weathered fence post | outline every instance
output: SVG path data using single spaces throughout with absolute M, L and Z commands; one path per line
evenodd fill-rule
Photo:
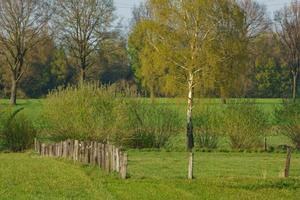
M 102 144 L 101 143 L 97 143 L 97 163 L 98 167 L 102 168 L 100 167 L 102 167 L 101 164 L 102 157 L 101 154 L 101 146 Z
M 119 148 L 116 148 L 116 171 L 119 172 L 120 170 L 120 152 Z
M 45 144 L 42 144 L 41 147 L 41 155 L 44 156 L 45 156 Z
M 289 175 L 290 166 L 291 154 L 291 148 L 289 147 L 287 147 L 287 155 L 285 165 L 284 176 L 286 179 Z
M 122 179 L 126 179 L 127 177 L 127 161 L 128 157 L 127 159 L 127 154 L 126 152 L 122 152 L 121 155 L 121 164 L 120 171 L 120 175 Z
M 78 161 L 78 144 L 79 146 L 78 140 L 74 140 L 73 156 L 73 160 L 76 161 Z
M 267 137 L 264 137 L 264 151 L 267 151 L 268 150 L 267 143 Z
M 86 164 L 90 164 L 98 166 L 102 169 L 107 172 L 118 172 L 121 178 L 125 179 L 127 175 L 127 161 L 128 163 L 127 153 L 122 151 L 118 148 L 113 145 L 108 144 L 104 144 L 96 142 L 84 142 L 76 140 L 67 140 L 60 142 L 52 144 L 47 144 L 41 143 L 36 139 L 34 139 L 34 149 L 43 156 L 56 157 L 61 157 L 70 159 L 81 162 Z
M 37 140 L 38 139 L 34 138 L 34 150 L 37 152 L 38 151 L 37 146 Z

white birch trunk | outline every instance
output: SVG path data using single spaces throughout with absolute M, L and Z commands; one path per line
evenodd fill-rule
M 193 177 L 193 149 L 194 145 L 193 132 L 192 113 L 193 105 L 193 74 L 191 73 L 189 73 L 188 88 L 188 98 L 187 117 L 187 149 L 189 153 L 189 157 L 188 172 L 188 179 L 192 179 Z

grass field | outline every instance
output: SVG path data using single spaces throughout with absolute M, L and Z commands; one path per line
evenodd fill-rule
M 121 199 L 129 200 L 152 199 L 159 200 L 169 199 L 173 200 L 177 199 L 232 200 L 262 200 L 299 199 L 300 193 L 300 153 L 293 153 L 289 179 L 278 178 L 282 175 L 285 159 L 285 153 L 247 153 L 195 152 L 195 180 L 189 182 L 186 178 L 187 156 L 185 152 L 147 151 L 129 150 L 129 158 L 128 169 L 129 179 L 121 180 L 115 175 L 109 175 L 94 167 L 83 165 L 60 159 L 48 158 L 42 158 L 32 152 L 15 154 L 11 153 L 0 153 L 0 200 L 23 199 Z M 24 113 L 32 119 L 36 128 L 40 126 L 40 115 L 43 108 L 43 100 L 18 100 L 18 107 L 24 107 Z M 271 115 L 274 109 L 281 104 L 281 99 L 259 99 L 255 102 Z M 159 103 L 169 106 L 175 106 L 181 110 L 184 118 L 186 105 L 184 99 L 158 99 Z M 289 142 L 284 136 L 270 136 L 268 140 L 269 145 L 285 144 Z M 221 106 L 220 101 L 216 99 L 195 100 L 214 106 Z M 0 100 L 0 105 L 8 107 L 8 100 Z M 227 143 L 225 138 L 221 143 L 220 148 L 226 148 Z M 183 149 L 185 144 L 184 133 L 181 142 Z
M 26 108 L 25 109 L 24 111 L 34 121 L 37 121 L 43 107 L 43 99 L 20 99 L 18 100 L 17 101 L 17 108 L 22 107 Z M 276 108 L 277 107 L 281 105 L 282 101 L 282 99 L 248 99 L 249 101 L 253 101 L 260 107 L 268 114 L 270 118 L 269 121 L 272 122 L 273 113 Z M 159 98 L 154 101 L 160 104 L 162 104 L 177 109 L 181 112 L 183 117 L 185 117 L 186 107 L 186 99 L 182 98 Z M 220 99 L 195 99 L 194 102 L 195 105 L 199 105 L 200 103 L 216 107 L 223 106 Z M 9 106 L 9 100 L 5 99 L 0 99 L 0 106 L 4 106 L 5 107 Z M 150 99 L 145 99 L 145 101 L 150 102 Z M 234 102 L 234 99 L 230 99 L 233 100 Z
M 41 158 L 32 153 L 16 154 L 0 154 L 0 199 L 6 200 L 17 199 L 126 199 L 130 200 L 149 199 L 204 199 L 213 200 L 217 199 L 230 200 L 257 199 L 261 200 L 298 199 L 300 195 L 300 154 L 293 155 L 291 169 L 291 178 L 286 180 L 278 178 L 284 166 L 284 154 L 246 153 L 195 153 L 195 180 L 189 181 L 185 179 L 186 171 L 186 153 L 151 152 L 129 151 L 129 170 L 130 178 L 126 180 L 119 180 L 116 175 L 107 175 L 97 168 L 85 166 L 58 159 L 46 158 Z

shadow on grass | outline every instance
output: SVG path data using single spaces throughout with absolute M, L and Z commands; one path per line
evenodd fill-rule
M 295 190 L 300 188 L 300 179 L 292 178 L 288 179 L 270 180 L 265 180 L 249 183 L 238 183 L 229 186 L 229 185 L 226 187 L 237 189 L 252 190 L 271 189 L 290 189 Z

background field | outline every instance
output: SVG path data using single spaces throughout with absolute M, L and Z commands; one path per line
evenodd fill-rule
M 14 109 L 22 107 L 26 108 L 22 111 L 32 120 L 36 128 L 39 129 L 43 126 L 43 122 L 41 121 L 40 116 L 42 112 L 43 106 L 43 99 L 21 99 L 17 101 L 18 105 Z M 274 112 L 276 108 L 280 107 L 282 103 L 282 99 L 229 99 L 228 103 L 239 101 L 249 101 L 261 107 L 263 111 L 267 114 L 268 118 L 268 123 L 272 126 L 277 126 L 276 122 L 274 118 Z M 162 104 L 173 109 L 177 109 L 181 114 L 180 116 L 182 119 L 183 123 L 185 123 L 186 111 L 186 99 L 182 98 L 158 98 L 154 100 L 157 103 Z M 285 144 L 291 144 L 288 138 L 279 134 L 275 132 L 267 132 L 268 145 L 275 146 Z M 222 104 L 220 99 L 195 99 L 194 104 L 197 105 L 202 104 L 214 107 L 216 109 L 220 108 L 225 105 Z M 229 148 L 227 138 L 222 138 L 219 143 L 219 148 Z M 0 105 L 3 107 L 9 107 L 9 100 L 5 99 L 0 99 Z M 182 133 L 182 138 L 178 138 L 181 140 L 182 146 L 177 149 L 185 149 L 185 132 Z M 151 103 L 151 99 L 143 98 L 143 102 L 144 101 Z

